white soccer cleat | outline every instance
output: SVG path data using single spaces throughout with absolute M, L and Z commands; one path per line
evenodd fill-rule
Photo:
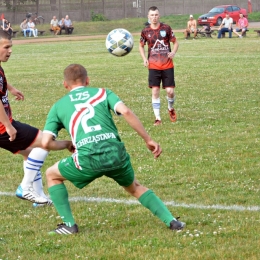
M 29 186 L 26 190 L 24 189 L 20 186 L 19 185 L 16 191 L 16 196 L 21 199 L 30 201 L 34 203 L 43 204 L 44 204 L 48 203 L 48 199 L 40 196 L 40 195 L 36 193 L 32 186 Z

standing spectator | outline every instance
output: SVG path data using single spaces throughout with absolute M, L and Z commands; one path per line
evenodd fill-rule
M 67 34 L 72 34 L 74 28 L 70 19 L 69 20 L 69 15 L 66 15 L 64 21 L 65 26 L 65 30 Z
M 31 37 L 31 31 L 28 27 L 28 24 L 27 19 L 23 19 L 22 23 L 20 25 L 21 30 L 23 31 L 24 37 L 26 37 L 27 33 L 29 33 L 29 37 Z
M 142 30 L 141 35 L 139 50 L 145 67 L 148 67 L 149 71 L 149 86 L 152 90 L 152 105 L 155 117 L 154 125 L 156 126 L 161 125 L 160 108 L 160 86 L 162 81 L 162 88 L 166 90 L 167 96 L 169 117 L 170 116 L 170 121 L 175 122 L 177 120 L 177 116 L 174 107 L 173 109 L 175 95 L 174 94 L 175 83 L 174 76 L 174 68 L 173 59 L 178 49 L 179 45 L 175 36 L 170 26 L 166 24 L 160 22 L 160 16 L 158 8 L 155 6 L 149 7 L 148 15 L 148 19 L 151 23 Z M 148 58 L 146 58 L 145 53 L 144 46 L 147 42 L 148 48 Z M 173 45 L 173 50 L 171 51 L 171 42 Z
M 59 28 L 59 23 L 56 17 L 57 16 L 53 16 L 53 18 L 50 23 L 51 29 L 52 31 L 53 29 L 54 34 L 57 35 L 61 30 L 60 26 Z
M 162 151 L 161 146 L 151 138 L 136 115 L 122 102 L 118 96 L 109 89 L 88 87 L 89 81 L 86 69 L 81 64 L 71 64 L 64 71 L 64 86 L 69 93 L 64 96 L 54 104 L 48 114 L 43 134 L 42 145 L 47 149 L 55 149 L 58 144 L 52 136 L 56 136 L 61 128 L 65 128 L 71 137 L 75 150 L 73 155 L 59 161 L 46 170 L 46 175 L 49 192 L 55 207 L 64 222 L 55 229 L 50 234 L 70 235 L 68 234 L 78 233 L 78 227 L 72 214 L 68 198 L 68 192 L 64 182 L 68 180 L 81 189 L 100 177 L 105 176 L 111 178 L 119 184 L 128 193 L 138 199 L 141 204 L 148 209 L 172 230 L 183 230 L 185 223 L 178 221 L 154 192 L 139 183 L 136 179 L 131 163 L 130 157 L 120 137 L 111 113 L 112 111 L 117 115 L 121 115 L 126 121 L 139 135 L 144 141 L 147 147 L 152 153 L 155 159 L 159 157 Z M 84 102 L 78 97 L 84 97 Z
M 221 38 L 222 33 L 229 32 L 229 38 L 232 38 L 232 29 L 233 19 L 230 17 L 228 12 L 226 12 L 226 16 L 223 20 L 218 30 L 218 38 Z
M 39 37 L 37 36 L 38 32 L 38 29 L 35 28 L 35 25 L 33 21 L 31 20 L 33 19 L 29 19 L 28 26 L 28 27 L 33 34 L 34 37 Z
M 248 21 L 246 17 L 245 18 L 241 12 L 240 14 L 240 19 L 238 20 L 238 24 L 239 28 L 233 30 L 233 32 L 241 38 L 243 38 L 244 33 L 247 31 L 248 23 Z M 239 32 L 243 32 L 241 34 L 237 33 Z
M 4 19 L 3 25 L 1 25 L 1 27 L 4 31 L 8 32 L 12 37 L 13 30 L 10 23 L 7 19 Z
M 195 19 L 194 20 L 193 15 L 190 15 L 189 21 L 187 23 L 187 28 L 184 33 L 185 35 L 185 39 L 187 39 L 188 35 L 189 34 L 194 33 L 194 38 L 192 39 L 195 39 L 197 35 L 197 23 Z

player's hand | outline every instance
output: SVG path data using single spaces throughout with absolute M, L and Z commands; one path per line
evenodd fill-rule
M 173 59 L 175 56 L 175 52 L 169 52 L 168 54 L 168 58 Z
M 74 153 L 75 152 L 75 148 L 71 141 L 68 141 L 67 150 L 68 148 L 69 152 Z
M 152 140 L 151 140 L 146 143 L 146 144 L 148 148 L 153 154 L 155 159 L 159 157 L 162 152 L 162 150 L 159 144 Z
M 18 100 L 24 100 L 24 96 L 22 92 L 17 89 L 13 87 L 10 89 L 9 88 L 10 93 L 16 97 L 15 99 Z
M 17 132 L 17 131 L 10 123 L 10 126 L 6 127 L 6 131 L 9 136 L 9 140 L 11 141 L 15 140 Z
M 143 65 L 144 63 L 144 67 L 148 67 L 149 65 L 149 61 L 148 60 L 144 60 L 144 61 Z

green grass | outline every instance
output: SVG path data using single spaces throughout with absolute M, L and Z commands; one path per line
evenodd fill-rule
M 118 259 L 122 260 L 181 259 L 213 259 L 256 260 L 260 258 L 259 247 L 260 220 L 259 215 L 259 179 L 259 128 L 259 79 L 260 55 L 259 38 L 251 31 L 245 39 L 204 39 L 183 41 L 183 33 L 176 33 L 180 46 L 175 61 L 176 93 L 177 97 L 175 107 L 178 114 L 178 121 L 174 124 L 169 121 L 166 109 L 165 91 L 161 93 L 162 107 L 161 112 L 163 124 L 160 128 L 152 125 L 154 118 L 151 106 L 151 92 L 147 85 L 147 70 L 142 65 L 142 61 L 138 51 L 138 42 L 139 36 L 135 36 L 135 45 L 131 54 L 120 59 L 109 54 L 105 48 L 104 38 L 90 39 L 79 41 L 14 45 L 12 56 L 8 62 L 2 64 L 9 82 L 24 92 L 26 99 L 22 102 L 17 102 L 10 96 L 14 118 L 42 128 L 51 105 L 66 92 L 62 85 L 62 71 L 69 63 L 80 63 L 87 68 L 92 86 L 109 88 L 118 94 L 127 105 L 137 114 L 152 137 L 162 145 L 163 152 L 159 160 L 154 160 L 142 141 L 121 118 L 115 117 L 119 131 L 131 156 L 137 179 L 143 184 L 154 190 L 165 202 L 175 202 L 178 206 L 168 205 L 172 213 L 187 223 L 187 228 L 181 233 L 172 232 L 140 205 L 123 203 L 125 201 L 134 200 L 112 181 L 102 177 L 81 191 L 67 183 L 70 197 L 101 198 L 121 200 L 122 203 L 90 201 L 71 202 L 71 206 L 76 220 L 80 228 L 80 232 L 77 236 L 61 237 L 48 236 L 47 232 L 55 227 L 60 220 L 54 208 L 32 208 L 31 203 L 19 200 L 13 196 L 1 195 L 0 222 L 0 259 L 8 260 L 19 259 Z M 23 176 L 22 169 L 22 158 L 1 150 L 0 192 L 14 193 Z M 43 171 L 55 162 L 69 154 L 65 151 L 50 153 L 43 167 Z M 245 209 L 257 205 L 258 211 Z M 59 138 L 68 138 L 63 130 Z

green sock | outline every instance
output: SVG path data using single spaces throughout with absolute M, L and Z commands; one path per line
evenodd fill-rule
M 141 195 L 139 199 L 138 199 L 141 204 L 148 209 L 163 222 L 169 227 L 170 227 L 170 222 L 175 219 L 168 209 L 164 204 L 159 197 L 156 196 L 152 190 L 148 190 L 143 194 Z
M 75 223 L 75 221 L 72 214 L 68 198 L 68 193 L 65 185 L 62 183 L 63 184 L 58 184 L 48 188 L 49 193 L 52 200 L 55 208 L 65 224 L 70 227 L 74 225 Z

